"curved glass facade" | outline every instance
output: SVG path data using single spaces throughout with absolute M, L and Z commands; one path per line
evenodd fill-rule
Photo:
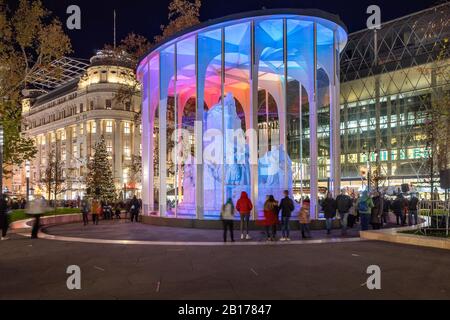
M 235 203 L 244 190 L 251 198 L 254 205 L 253 219 L 262 214 L 263 204 L 267 195 L 274 195 L 277 200 L 281 198 L 283 190 L 289 189 L 297 198 L 311 196 L 311 215 L 317 216 L 318 179 L 329 178 L 328 187 L 335 192 L 339 189 L 340 180 L 339 119 L 339 55 L 348 40 L 343 25 L 320 17 L 292 14 L 288 9 L 286 14 L 266 14 L 211 23 L 166 42 L 155 49 L 140 62 L 137 75 L 142 84 L 143 158 L 143 201 L 145 214 L 156 214 L 162 217 L 213 219 L 219 218 L 221 205 L 231 197 Z M 301 139 L 294 139 L 290 132 L 300 133 Z

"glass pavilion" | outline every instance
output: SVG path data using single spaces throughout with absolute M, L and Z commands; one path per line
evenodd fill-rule
M 164 41 L 143 58 L 138 67 L 138 77 L 142 85 L 142 127 L 143 201 L 144 213 L 173 218 L 218 219 L 222 204 L 230 197 L 235 204 L 242 191 L 247 192 L 254 205 L 253 219 L 257 219 L 262 213 L 265 197 L 271 193 L 278 200 L 287 188 L 297 199 L 311 197 L 311 216 L 317 218 L 318 179 L 328 178 L 327 188 L 337 194 L 340 184 L 339 55 L 346 45 L 347 37 L 345 26 L 336 16 L 317 10 L 280 9 L 259 11 L 225 17 L 196 26 Z M 289 132 L 298 132 L 302 137 L 294 141 Z

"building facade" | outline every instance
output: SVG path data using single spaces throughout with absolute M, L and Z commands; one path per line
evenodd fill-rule
M 403 183 L 423 194 L 430 193 L 429 186 L 424 182 L 429 174 L 429 166 L 427 166 L 426 121 L 430 109 L 433 103 L 448 103 L 440 97 L 450 94 L 450 3 L 449 2 L 403 17 L 382 24 L 380 30 L 363 30 L 349 35 L 349 40 L 341 58 L 341 156 L 343 185 L 361 187 L 367 184 L 367 173 L 379 167 L 380 175 L 380 184 L 391 192 L 397 190 Z
M 123 100 L 119 99 L 120 92 L 128 92 L 127 88 L 135 88 L 134 71 L 128 61 L 114 58 L 108 53 L 100 52 L 90 60 L 90 64 L 81 76 L 52 90 L 47 93 L 24 99 L 22 105 L 25 135 L 34 139 L 38 152 L 35 159 L 31 161 L 25 170 L 21 170 L 21 182 L 18 190 L 13 192 L 25 195 L 25 175 L 29 169 L 30 188 L 34 194 L 41 194 L 48 198 L 48 192 L 45 181 L 49 161 L 60 161 L 62 188 L 56 199 L 74 200 L 84 196 L 86 192 L 87 163 L 93 155 L 96 143 L 103 134 L 105 140 L 117 192 L 119 198 L 126 198 L 134 194 L 140 195 L 140 172 L 136 172 L 136 167 L 139 167 L 141 150 L 141 128 L 139 119 L 140 109 L 140 95 L 136 92 L 129 93 L 127 98 Z

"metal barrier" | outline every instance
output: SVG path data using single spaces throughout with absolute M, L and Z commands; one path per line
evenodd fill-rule
M 419 202 L 419 215 L 423 217 L 428 223 L 428 227 L 423 229 L 425 235 L 427 231 L 445 231 L 446 236 L 449 237 L 449 230 L 450 208 L 450 200 L 446 201 L 436 200 L 424 200 Z

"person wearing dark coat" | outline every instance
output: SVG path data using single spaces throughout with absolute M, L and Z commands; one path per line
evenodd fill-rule
M 375 192 L 373 199 L 372 197 L 373 204 L 374 202 L 374 207 L 371 208 L 371 223 L 373 230 L 377 230 L 381 228 L 383 212 L 384 207 L 383 204 L 383 199 L 378 192 Z
M 336 206 L 340 217 L 341 229 L 342 235 L 346 235 L 347 231 L 348 220 L 350 209 L 353 205 L 353 202 L 351 198 L 346 194 L 346 190 L 345 189 L 341 189 L 341 194 L 336 197 Z
M 403 220 L 404 220 L 403 216 L 404 216 L 405 203 L 404 198 L 402 194 L 398 194 L 395 200 L 392 202 L 391 207 L 392 210 L 396 217 L 396 224 L 399 225 L 404 223 Z
M 9 224 L 8 219 L 8 211 L 9 207 L 4 195 L 0 194 L 0 228 L 2 232 L 1 233 L 1 240 L 6 240 L 10 239 L 6 237 L 7 232 Z
M 280 202 L 278 208 L 279 206 L 279 211 L 281 211 L 282 224 L 282 236 L 280 240 L 281 241 L 290 241 L 289 234 L 290 236 L 289 223 L 292 212 L 295 208 L 293 200 L 289 197 L 289 191 L 285 189 L 284 193 L 284 197 Z
M 387 224 L 389 220 L 389 211 L 391 206 L 391 202 L 388 197 L 383 197 L 383 210 L 382 223 L 382 227 L 383 225 L 383 224 Z
M 134 219 L 135 222 L 138 222 L 138 217 L 140 209 L 140 203 L 136 196 L 134 196 L 130 203 L 130 209 L 131 221 L 132 223 Z
M 331 192 L 327 192 L 327 196 L 322 202 L 322 207 L 326 221 L 326 224 L 327 234 L 331 234 L 332 224 L 334 219 L 336 215 L 336 202 L 333 198 Z
M 409 222 L 409 225 L 415 225 L 419 223 L 418 220 L 418 205 L 419 201 L 418 197 L 415 196 L 415 194 L 412 194 L 410 201 L 409 199 L 408 208 L 409 214 L 408 218 Z

